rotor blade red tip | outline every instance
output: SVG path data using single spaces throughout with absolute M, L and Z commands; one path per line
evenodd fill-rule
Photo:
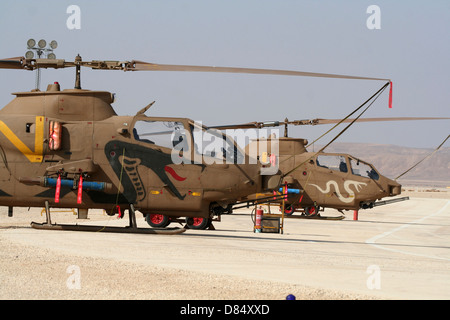
M 389 98 L 389 108 L 392 108 L 392 96 L 393 86 L 392 81 L 390 81 L 390 85 Z

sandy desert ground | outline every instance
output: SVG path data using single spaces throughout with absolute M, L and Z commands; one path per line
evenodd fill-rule
M 222 216 L 222 222 L 214 222 L 215 230 L 190 230 L 178 235 L 119 234 L 96 232 L 52 231 L 31 229 L 30 221 L 45 221 L 40 208 L 15 208 L 14 217 L 7 217 L 7 207 L 0 207 L 0 299 L 22 300 L 29 299 L 89 299 L 228 300 L 284 300 L 289 293 L 295 295 L 297 300 L 338 299 L 450 299 L 450 189 L 430 190 L 406 187 L 402 196 L 410 196 L 410 200 L 360 211 L 357 221 L 353 220 L 353 212 L 347 212 L 345 219 L 337 221 L 285 218 L 283 233 L 254 233 L 252 220 L 248 209 Z M 72 212 L 53 212 L 51 222 L 103 225 L 127 225 L 127 219 L 119 220 L 92 209 L 88 220 L 77 220 Z M 322 216 L 339 216 L 338 211 L 326 209 Z M 143 217 L 138 215 L 138 227 L 147 227 Z

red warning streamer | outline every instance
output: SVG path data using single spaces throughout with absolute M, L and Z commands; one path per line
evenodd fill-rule
M 392 108 L 392 97 L 393 85 L 392 81 L 390 81 L 390 85 L 389 98 L 389 108 Z
M 55 195 L 55 203 L 59 203 L 60 197 L 61 183 L 61 179 L 60 174 L 57 179 Z
M 82 191 L 83 179 L 81 175 L 79 181 L 78 186 L 77 203 L 80 204 L 82 203 Z
M 285 196 L 284 197 L 285 200 L 289 199 L 288 198 L 288 191 L 287 182 L 285 182 L 284 192 L 283 192 Z

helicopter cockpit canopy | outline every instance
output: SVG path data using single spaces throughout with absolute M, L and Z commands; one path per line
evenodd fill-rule
M 317 166 L 344 173 L 348 173 L 349 172 L 354 175 L 363 177 L 375 180 L 379 180 L 379 175 L 376 169 L 371 165 L 365 162 L 353 157 L 348 155 L 338 154 L 319 154 L 316 158 L 316 164 Z
M 209 128 L 200 124 L 200 123 L 195 122 L 191 123 L 191 127 L 193 135 L 194 144 L 196 153 L 205 156 L 205 162 L 226 163 L 243 164 L 245 160 L 244 153 L 233 138 L 216 129 Z M 209 161 L 207 158 L 214 158 Z
M 233 138 L 216 129 L 211 129 L 199 123 L 190 120 L 184 121 L 181 119 L 163 119 L 144 118 L 136 120 L 132 132 L 135 140 L 171 149 L 176 152 L 183 155 L 184 159 L 191 159 L 196 163 L 202 163 L 202 161 L 209 164 L 216 163 L 244 163 L 244 153 L 237 145 Z
M 379 180 L 379 175 L 375 168 L 371 165 L 358 159 L 353 158 L 349 157 L 351 169 L 352 174 L 368 178 L 374 180 Z
M 133 136 L 136 140 L 156 145 L 167 148 L 172 148 L 178 144 L 182 143 L 184 151 L 188 151 L 190 143 L 186 137 L 186 130 L 182 121 L 146 120 L 138 120 L 135 124 L 133 130 Z

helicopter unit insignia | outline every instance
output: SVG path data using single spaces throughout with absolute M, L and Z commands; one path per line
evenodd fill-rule
M 331 190 L 331 185 L 333 185 L 337 196 L 339 200 L 345 203 L 349 203 L 353 201 L 355 196 L 355 195 L 354 191 L 350 188 L 350 184 L 354 186 L 356 190 L 356 193 L 360 191 L 362 187 L 367 185 L 367 183 L 360 182 L 351 180 L 346 180 L 344 183 L 344 189 L 349 195 L 348 197 L 344 197 L 341 193 L 337 182 L 333 180 L 329 180 L 326 185 L 326 189 L 323 189 L 319 186 L 315 184 L 309 184 L 315 187 L 321 192 L 325 194 L 329 193 Z

